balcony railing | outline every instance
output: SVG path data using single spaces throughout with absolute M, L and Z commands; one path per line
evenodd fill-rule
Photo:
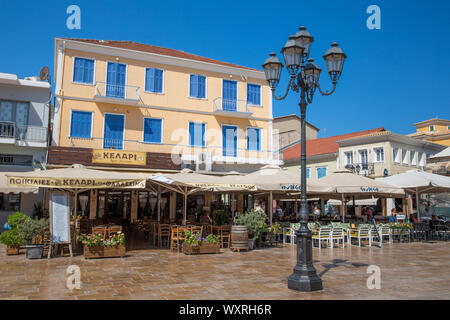
M 214 106 L 214 113 L 217 114 L 235 117 L 249 117 L 252 113 L 251 109 L 246 100 L 241 100 L 223 99 L 221 96 L 213 100 Z
M 371 162 L 364 162 L 360 163 L 346 164 L 345 168 L 352 171 L 353 173 L 363 175 L 369 176 L 375 174 L 375 164 Z
M 140 99 L 140 87 L 136 86 L 120 85 L 109 84 L 104 82 L 95 82 L 95 99 L 106 102 L 130 104 L 137 104 Z
M 19 141 L 42 142 L 47 142 L 48 128 L 39 126 L 23 125 L 18 125 L 14 123 L 10 122 L 0 122 L 0 138 L 5 138 L 14 139 Z

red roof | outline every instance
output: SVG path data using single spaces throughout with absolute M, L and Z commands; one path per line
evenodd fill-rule
M 63 39 L 82 42 L 98 45 L 125 49 L 156 54 L 180 58 L 194 60 L 209 63 L 238 68 L 256 71 L 261 71 L 263 70 L 254 69 L 230 63 L 220 61 L 196 55 L 182 51 L 167 48 L 151 45 L 144 44 L 131 41 L 102 40 L 88 39 L 62 38 Z
M 307 140 L 306 147 L 306 152 L 307 156 L 311 156 L 334 153 L 338 151 L 339 147 L 337 141 L 378 132 L 384 131 L 386 130 L 382 127 L 379 128 L 356 132 L 330 137 Z M 302 144 L 298 143 L 284 150 L 283 151 L 283 160 L 296 159 L 300 159 L 301 145 Z

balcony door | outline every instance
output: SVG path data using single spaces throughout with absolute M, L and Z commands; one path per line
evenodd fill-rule
M 237 111 L 237 81 L 223 80 L 223 94 L 222 98 L 223 100 L 222 107 L 224 111 Z
M 106 93 L 106 96 L 110 97 L 119 98 L 125 98 L 126 71 L 126 65 L 117 63 L 108 62 L 107 69 Z
M 361 166 L 361 170 L 368 170 L 368 156 L 367 149 L 363 149 L 365 150 L 359 150 L 359 158 Z
M 231 126 L 225 125 L 222 127 L 223 145 L 223 156 L 236 157 L 237 155 L 237 127 L 235 126 Z
M 124 126 L 125 116 L 118 114 L 105 114 L 104 127 L 104 141 L 103 145 L 104 149 L 115 149 L 122 150 L 124 141 Z

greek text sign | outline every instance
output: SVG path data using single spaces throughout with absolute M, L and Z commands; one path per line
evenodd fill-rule
M 146 166 L 146 152 L 136 152 L 117 150 L 106 150 L 102 149 L 100 150 L 93 150 L 93 154 L 92 161 L 94 163 L 118 164 L 139 165 Z
M 128 180 L 102 179 L 94 179 L 72 178 L 44 178 L 22 177 L 8 177 L 8 186 L 23 186 L 21 187 L 29 186 L 39 187 L 60 188 L 68 189 L 69 188 L 145 188 L 145 179 L 141 180 L 132 179 Z

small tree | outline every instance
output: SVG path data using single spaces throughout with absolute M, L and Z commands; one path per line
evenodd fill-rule
M 250 238 L 258 238 L 265 228 L 264 224 L 267 217 L 264 211 L 258 210 L 251 210 L 243 214 L 238 217 L 234 222 L 238 225 L 243 225 L 247 227 Z
M 27 243 L 40 243 L 40 239 L 42 239 L 46 230 L 48 229 L 49 223 L 47 219 L 43 219 L 39 220 L 35 219 L 28 219 L 23 223 L 19 226 L 18 231 L 19 236 L 23 238 Z

